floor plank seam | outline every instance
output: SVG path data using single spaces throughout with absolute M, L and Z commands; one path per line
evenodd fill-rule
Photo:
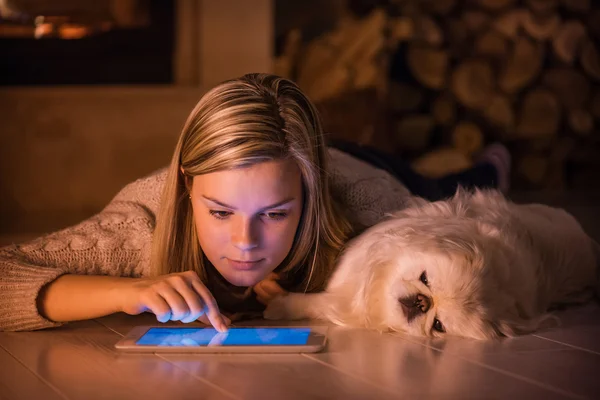
M 189 375 L 193 378 L 202 382 L 224 394 L 229 397 L 236 400 L 243 400 L 242 398 L 238 397 L 215 384 L 201 377 L 192 374 L 186 370 L 180 367 L 176 364 L 157 353 L 153 353 L 156 357 L 170 364 L 174 367 L 183 371 Z M 115 333 L 121 337 L 124 337 L 124 335 L 112 328 L 101 322 L 96 319 L 93 320 L 98 324 Z
M 93 320 L 93 321 L 98 324 L 115 333 L 121 337 L 124 337 L 124 335 L 112 328 L 101 322 L 96 319 Z
M 463 360 L 482 367 L 523 381 L 542 388 L 565 396 L 570 398 L 577 399 L 589 399 L 588 397 L 580 395 L 557 388 L 537 381 L 533 379 L 522 376 L 499 368 L 488 365 L 484 363 L 473 360 L 466 359 L 459 356 Z
M 60 397 L 66 400 L 70 400 L 71 399 L 56 387 L 44 378 L 31 369 L 5 347 L 0 343 L 0 348 L 8 354 L 33 375 L 35 376 L 45 384 L 52 390 Z
M 578 395 L 574 393 L 566 391 L 562 389 L 537 381 L 533 379 L 522 376 L 509 371 L 498 368 L 478 361 L 472 360 L 456 354 L 451 354 L 454 356 L 462 360 L 479 366 L 511 377 L 528 383 L 539 387 L 571 398 L 578 399 L 588 399 L 588 397 Z M 444 351 L 437 348 L 421 343 L 408 340 L 411 343 L 420 345 L 442 353 Z
M 225 389 L 220 386 L 213 383 L 205 378 L 193 374 L 183 368 L 180 367 L 175 363 L 169 360 L 160 354 L 154 353 L 155 356 L 160 359 L 171 364 L 176 368 L 183 371 L 189 375 L 193 378 L 200 381 L 204 383 L 223 394 L 235 400 L 245 400 L 241 397 L 239 397 L 234 394 L 229 392 Z
M 578 346 L 567 343 L 553 339 L 547 338 L 543 336 L 533 335 L 534 336 L 541 339 L 548 341 L 566 346 L 570 348 L 578 350 L 597 355 L 600 355 L 600 352 L 598 352 L 593 350 Z
M 326 362 L 317 358 L 317 357 L 305 353 L 301 353 L 302 356 L 321 364 L 338 372 L 351 377 L 385 392 L 394 396 L 398 396 L 402 394 L 397 392 L 366 379 L 358 375 L 341 369 L 332 364 Z

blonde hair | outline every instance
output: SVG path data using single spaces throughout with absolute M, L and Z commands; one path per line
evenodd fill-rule
M 350 231 L 350 225 L 330 194 L 327 172 L 328 160 L 324 136 L 318 114 L 313 104 L 294 83 L 286 79 L 266 74 L 249 74 L 239 78 L 224 82 L 206 93 L 194 108 L 186 122 L 177 144 L 168 172 L 161 200 L 153 242 L 151 268 L 157 275 L 193 270 L 206 282 L 206 261 L 200 246 L 188 197 L 188 185 L 194 176 L 222 170 L 243 167 L 271 160 L 293 159 L 301 171 L 303 190 L 303 210 L 292 249 L 275 271 L 292 281 L 290 290 L 314 291 L 323 289 L 339 253 Z

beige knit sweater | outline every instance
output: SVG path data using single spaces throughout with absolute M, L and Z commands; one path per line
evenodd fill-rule
M 107 275 L 129 277 L 141 277 L 148 274 L 151 240 L 166 170 L 160 170 L 123 188 L 101 212 L 79 224 L 23 244 L 8 246 L 0 249 L 0 330 L 8 331 L 41 329 L 61 325 L 43 318 L 38 312 L 36 300 L 42 287 L 64 274 Z M 358 229 L 371 226 L 383 218 L 385 213 L 403 208 L 410 198 L 408 190 L 388 173 L 334 149 L 330 149 L 331 163 L 330 180 L 334 194 L 347 206 L 352 222 Z

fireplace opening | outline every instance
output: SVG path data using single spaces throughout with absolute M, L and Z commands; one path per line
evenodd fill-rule
M 0 0 L 0 52 L 2 60 L 0 64 L 0 86 L 54 85 L 169 84 L 174 82 L 173 66 L 175 13 L 175 2 L 156 0 L 108 0 L 89 2 L 70 0 L 51 1 L 37 0 L 22 0 L 12 1 Z

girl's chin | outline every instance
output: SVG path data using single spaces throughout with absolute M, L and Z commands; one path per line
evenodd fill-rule
M 258 273 L 255 271 L 246 271 L 242 272 L 238 271 L 233 271 L 226 275 L 225 278 L 229 283 L 235 286 L 242 287 L 247 287 L 254 286 L 264 278 L 264 274 Z

